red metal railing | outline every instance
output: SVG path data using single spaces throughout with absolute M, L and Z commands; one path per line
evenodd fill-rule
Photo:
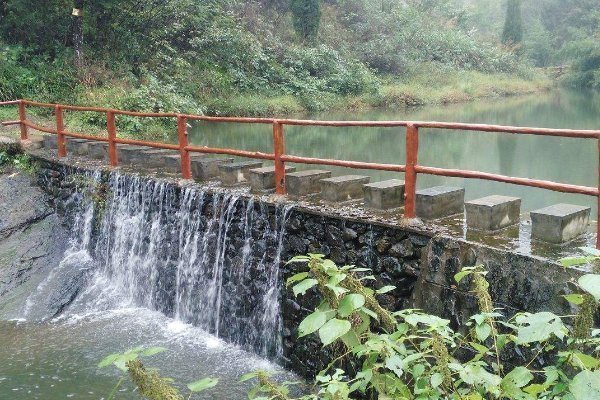
M 57 135 L 58 151 L 60 157 L 66 156 L 65 137 L 81 138 L 98 141 L 108 142 L 110 165 L 118 166 L 116 144 L 131 144 L 180 151 L 183 178 L 188 179 L 192 178 L 189 152 L 217 154 L 239 156 L 256 159 L 271 160 L 275 162 L 276 193 L 285 194 L 285 162 L 335 166 L 357 169 L 388 171 L 405 173 L 405 204 L 404 217 L 409 218 L 416 218 L 415 200 L 417 176 L 423 174 L 495 181 L 567 193 L 580 194 L 596 197 L 600 212 L 600 175 L 597 187 L 588 187 L 542 180 L 507 176 L 475 171 L 428 167 L 418 164 L 419 136 L 419 128 L 428 128 L 513 134 L 595 139 L 599 150 L 598 170 L 600 174 L 600 130 L 550 129 L 477 124 L 415 121 L 323 121 L 263 118 L 213 117 L 172 113 L 145 113 L 93 107 L 87 107 L 42 103 L 26 100 L 0 102 L 0 105 L 17 105 L 19 110 L 19 120 L 2 122 L 3 125 L 20 125 L 22 140 L 28 140 L 28 128 Z M 295 126 L 348 127 L 406 127 L 406 164 L 402 165 L 304 157 L 285 154 L 284 125 Z M 273 131 L 273 153 L 265 153 L 226 148 L 197 147 L 189 145 L 187 137 L 187 121 L 198 121 L 261 124 L 271 124 Z M 152 118 L 177 118 L 178 145 L 138 140 L 117 138 L 115 118 L 118 115 Z M 63 119 L 63 111 L 80 111 L 104 113 L 107 119 L 108 138 L 65 131 Z M 56 128 L 50 128 L 37 125 L 27 119 L 26 106 L 53 108 L 56 116 Z M 597 222 L 597 247 L 600 248 L 600 222 Z

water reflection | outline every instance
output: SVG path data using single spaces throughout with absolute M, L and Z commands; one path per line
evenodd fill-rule
M 429 166 L 466 169 L 589 186 L 597 186 L 597 144 L 594 140 L 437 130 L 433 129 L 421 129 L 419 163 Z M 333 120 L 429 120 L 559 128 L 600 129 L 600 97 L 599 93 L 562 91 L 556 91 L 524 97 L 477 101 L 472 103 L 391 111 L 373 110 L 362 113 L 330 113 L 305 116 L 309 118 Z M 288 154 L 325 158 L 332 158 L 383 163 L 405 163 L 405 134 L 403 128 L 348 128 L 291 126 L 285 128 L 286 148 Z M 491 182 L 429 176 L 419 176 L 419 188 L 443 184 L 466 187 L 468 200 L 493 194 L 521 197 L 523 201 L 523 212 L 561 202 L 595 207 L 595 199 L 585 196 L 556 193 L 543 190 Z M 201 123 L 190 132 L 190 141 L 194 144 L 272 152 L 271 126 Z M 354 171 L 372 176 L 374 180 L 396 178 L 402 178 L 401 174 L 370 171 Z M 341 168 L 331 168 L 336 175 L 350 172 Z M 301 169 L 314 168 L 309 166 L 297 166 Z

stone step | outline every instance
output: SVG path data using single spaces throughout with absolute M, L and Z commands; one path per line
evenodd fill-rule
M 464 209 L 464 201 L 465 189 L 455 187 L 439 186 L 416 191 L 416 213 L 418 217 L 425 219 L 437 219 L 449 216 L 463 213 Z
M 73 138 L 66 138 L 66 145 L 67 155 L 78 156 L 88 156 L 88 149 L 90 141 L 85 139 Z
M 286 190 L 289 195 L 294 196 L 302 196 L 321 192 L 320 180 L 331 177 L 331 172 L 324 170 L 306 170 L 304 171 L 296 172 L 286 175 Z
M 102 160 L 108 162 L 109 158 L 108 151 L 108 142 L 91 141 L 88 145 L 88 157 L 95 159 Z
M 178 156 L 179 152 L 176 150 L 165 149 L 149 148 L 151 149 L 145 148 L 147 149 L 142 151 L 144 159 L 143 161 L 143 165 L 148 168 L 165 168 L 165 156 Z
M 164 164 L 163 168 L 164 172 L 176 174 L 181 173 L 181 158 L 179 152 L 175 154 L 171 155 L 166 155 L 164 158 Z M 190 161 L 192 165 L 194 160 L 198 159 L 202 159 L 206 157 L 206 154 L 196 153 L 190 153 Z
M 363 197 L 363 186 L 369 183 L 371 178 L 369 176 L 353 175 L 346 175 L 323 179 L 320 181 L 321 185 L 321 199 L 332 202 L 342 202 Z
M 218 166 L 222 183 L 226 185 L 232 185 L 249 181 L 249 170 L 262 167 L 263 163 L 259 161 L 245 161 L 243 162 L 237 162 L 225 164 L 221 164 Z
M 546 242 L 557 244 L 568 242 L 580 236 L 586 232 L 590 221 L 591 208 L 587 207 L 568 204 L 557 204 L 530 212 L 532 223 L 532 238 Z
M 367 184 L 363 186 L 364 201 L 365 207 L 380 210 L 385 210 L 402 207 L 404 205 L 405 181 L 396 179 L 389 180 Z
M 50 150 L 57 150 L 57 135 L 52 134 L 48 134 L 43 137 L 43 147 Z
M 225 157 L 221 158 L 199 157 L 192 157 L 191 160 L 191 166 L 193 179 L 199 181 L 204 181 L 209 180 L 215 178 L 219 176 L 219 165 L 224 164 L 232 163 L 234 158 L 227 158 Z
M 138 167 L 146 166 L 145 159 L 145 151 L 149 149 L 148 147 L 139 145 L 117 144 L 117 157 L 119 165 L 134 165 Z
M 249 178 L 250 184 L 252 191 L 257 193 L 273 191 L 276 187 L 275 176 L 275 166 L 269 166 L 260 168 L 252 169 L 249 172 Z M 285 166 L 285 174 L 291 173 L 296 171 L 296 168 L 291 166 Z
M 496 231 L 519 223 L 520 219 L 521 198 L 493 195 L 470 201 L 465 203 L 466 222 L 468 229 L 483 231 Z

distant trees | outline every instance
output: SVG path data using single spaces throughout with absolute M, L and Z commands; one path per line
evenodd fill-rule
M 507 6 L 506 17 L 502 37 L 502 42 L 508 46 L 517 46 L 523 41 L 523 26 L 521 10 L 521 4 L 520 0 L 507 0 Z
M 290 9 L 292 14 L 294 30 L 299 37 L 306 42 L 312 43 L 316 42 L 320 24 L 321 16 L 321 9 L 320 0 L 291 0 Z

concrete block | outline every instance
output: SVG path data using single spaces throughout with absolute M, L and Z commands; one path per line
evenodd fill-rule
M 147 149 L 142 151 L 143 155 L 143 159 L 142 164 L 147 168 L 165 168 L 165 156 L 175 156 L 179 155 L 179 152 L 175 150 L 164 149 L 150 148 L 151 149 L 145 148 Z
M 551 243 L 558 244 L 566 242 L 576 238 L 586 232 L 590 221 L 591 208 L 587 207 L 567 204 L 558 204 L 530 212 L 532 223 L 532 238 Z
M 331 172 L 323 170 L 307 170 L 305 171 L 296 172 L 286 175 L 286 190 L 289 195 L 294 196 L 300 196 L 317 193 L 321 192 L 320 180 L 331 177 Z
M 107 161 L 109 160 L 108 151 L 108 143 L 106 142 L 91 141 L 88 145 L 88 155 L 90 158 L 102 160 Z
M 344 175 L 346 176 L 341 176 L 324 179 L 321 180 L 321 199 L 332 202 L 341 202 L 363 197 L 363 185 L 369 183 L 371 178 L 369 176 L 351 175 Z
M 66 141 L 66 145 L 67 155 L 78 156 L 88 156 L 88 148 L 90 141 L 85 139 L 73 138 L 67 138 Z
M 245 161 L 243 162 L 237 162 L 233 163 L 221 164 L 218 166 L 222 183 L 226 185 L 234 185 L 234 184 L 247 182 L 249 179 L 249 170 L 262 167 L 263 163 L 259 161 Z
M 521 198 L 496 195 L 490 196 L 471 201 L 465 203 L 466 221 L 468 229 L 484 231 L 496 231 L 519 223 L 520 219 Z
M 119 165 L 132 165 L 140 167 L 145 165 L 144 161 L 145 157 L 144 151 L 149 149 L 148 147 L 136 145 L 118 144 L 117 147 L 117 156 Z
M 367 184 L 363 186 L 364 201 L 365 207 L 382 210 L 386 210 L 400 207 L 404 205 L 405 183 L 403 180 L 393 179 L 384 181 Z
M 273 166 L 266 167 L 253 169 L 249 170 L 249 180 L 251 188 L 253 192 L 265 192 L 274 190 L 276 186 L 275 177 L 275 167 Z M 285 170 L 286 174 L 291 173 L 296 171 L 296 168 L 291 166 L 285 166 Z
M 163 168 L 164 172 L 171 173 L 181 173 L 181 158 L 179 152 L 175 154 L 171 155 L 166 155 L 164 158 L 164 164 Z M 194 160 L 198 159 L 202 159 L 206 157 L 204 154 L 194 153 L 190 153 L 190 160 L 193 169 Z
M 203 181 L 218 177 L 219 175 L 219 165 L 233 162 L 233 158 L 220 158 L 198 157 L 191 157 L 191 166 L 193 179 L 199 181 Z
M 50 135 L 45 135 L 43 138 L 43 147 L 46 149 L 53 150 L 57 150 L 57 136 L 53 134 L 48 134 Z
M 416 213 L 418 217 L 425 219 L 436 219 L 458 214 L 463 213 L 464 209 L 464 201 L 465 189 L 461 188 L 441 186 L 416 191 Z

